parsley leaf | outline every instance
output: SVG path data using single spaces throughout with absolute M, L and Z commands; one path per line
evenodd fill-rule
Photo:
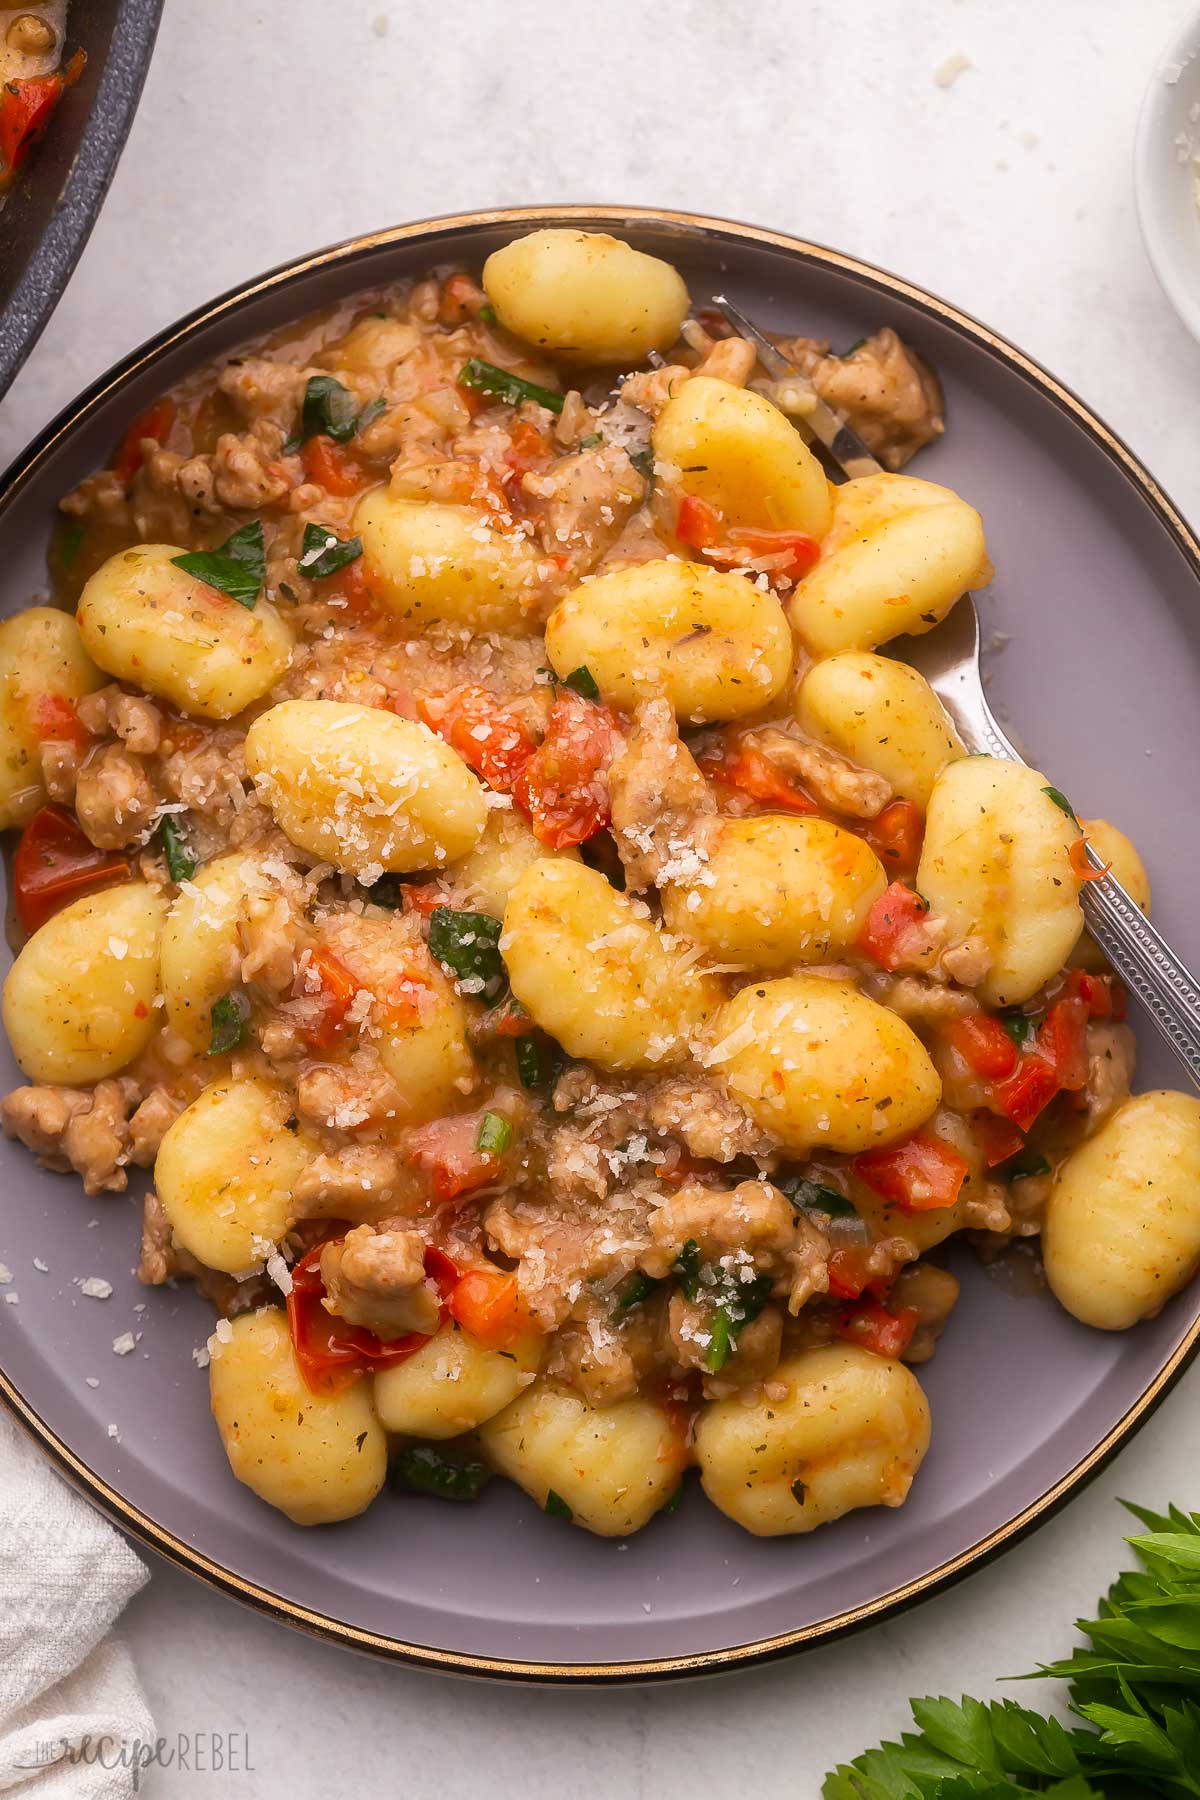
M 856 1217 L 856 1210 L 850 1201 L 837 1190 L 826 1185 L 804 1177 L 794 1175 L 777 1177 L 774 1184 L 798 1210 L 823 1212 L 830 1217 Z
M 478 1500 L 491 1477 L 491 1472 L 483 1462 L 475 1458 L 459 1461 L 448 1456 L 436 1445 L 423 1443 L 405 1445 L 396 1455 L 390 1473 L 390 1486 L 401 1491 L 421 1493 L 456 1502 L 473 1502 Z
M 211 1026 L 210 1045 L 207 1054 L 214 1057 L 237 1048 L 244 1040 L 250 1012 L 250 1004 L 245 994 L 239 990 L 234 990 L 220 997 L 213 1005 L 210 1012 Z
M 1016 1009 L 999 1014 L 999 1021 L 1003 1028 L 1018 1047 L 1028 1044 L 1034 1036 L 1036 1028 L 1035 1019 Z
M 573 1509 L 552 1487 L 547 1493 L 544 1510 L 548 1515 L 569 1521 L 573 1519 Z
M 254 608 L 265 579 L 265 552 L 262 523 L 256 520 L 240 528 L 214 551 L 190 552 L 171 559 L 172 563 L 250 610 Z
M 565 396 L 524 379 L 514 373 L 473 356 L 463 366 L 458 378 L 460 385 L 483 392 L 515 408 L 528 400 L 556 413 L 561 413 L 565 402 Z
M 492 915 L 440 907 L 431 913 L 428 943 L 431 951 L 461 982 L 470 984 L 470 989 L 490 1004 L 498 998 L 506 983 L 506 972 L 498 944 L 502 929 L 502 921 Z
M 356 399 L 344 385 L 331 375 L 319 375 L 308 378 L 301 406 L 300 442 L 318 435 L 328 436 L 341 443 L 347 442 L 358 429 L 358 407 Z
M 562 685 L 571 689 L 583 697 L 593 701 L 599 701 L 599 689 L 595 679 L 586 665 L 580 665 L 564 678 Z
M 192 878 L 197 865 L 178 822 L 173 816 L 167 814 L 160 822 L 160 833 L 170 881 L 177 884 Z
M 1077 816 L 1071 804 L 1060 790 L 1052 786 L 1045 786 L 1041 791 L 1062 811 L 1078 824 Z
M 298 567 L 300 573 L 310 578 L 325 578 L 338 572 L 362 556 L 363 547 L 361 537 L 355 536 L 342 541 L 327 527 L 308 522 L 305 527 Z

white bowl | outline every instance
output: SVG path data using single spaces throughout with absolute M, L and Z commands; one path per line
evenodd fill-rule
M 1194 15 L 1158 59 L 1142 105 L 1135 141 L 1134 168 L 1136 204 L 1145 248 L 1163 290 L 1192 335 L 1200 341 L 1200 15 Z

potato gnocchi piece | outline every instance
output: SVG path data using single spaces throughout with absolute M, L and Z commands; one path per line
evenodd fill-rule
M 658 465 L 665 465 L 668 485 L 717 509 L 727 526 L 796 531 L 820 540 L 828 529 L 832 513 L 830 485 L 819 463 L 789 419 L 760 394 L 711 377 L 697 376 L 689 379 L 666 405 L 653 430 L 653 447 Z
M 520 814 L 510 808 L 490 811 L 483 832 L 474 847 L 447 869 L 447 879 L 454 892 L 456 905 L 502 918 L 509 896 L 521 875 L 533 864 L 548 857 L 547 847 L 538 839 Z M 577 864 L 580 860 L 577 850 L 570 848 L 554 854 Z
M 23 825 L 47 799 L 38 753 L 42 741 L 60 735 L 64 717 L 70 723 L 68 707 L 103 684 L 104 677 L 87 655 L 77 626 L 71 615 L 49 606 L 33 606 L 0 623 L 0 830 Z
M 184 553 L 177 545 L 145 544 L 115 553 L 86 581 L 76 613 L 84 646 L 98 667 L 117 679 L 164 698 L 189 715 L 223 720 L 232 718 L 263 696 L 289 666 L 293 647 L 292 634 L 274 607 L 262 595 L 251 610 L 173 564 L 172 559 Z
M 504 916 L 504 931 L 500 941 L 513 991 L 537 1024 L 550 1033 L 573 1056 L 585 1058 L 608 1070 L 653 1069 L 677 1063 L 720 1003 L 721 991 L 714 980 L 691 969 L 684 951 L 653 926 L 646 907 L 617 892 L 596 870 L 548 857 L 530 867 L 514 886 Z
M 546 624 L 547 657 L 562 679 L 582 665 L 588 668 L 606 702 L 629 711 L 641 700 L 665 693 L 680 719 L 693 723 L 728 721 L 757 712 L 783 690 L 791 674 L 793 649 L 788 622 L 777 599 L 743 576 L 685 562 L 656 559 L 589 580 L 558 603 Z
M 210 1404 L 233 1475 L 260 1498 L 299 1525 L 319 1525 L 351 1518 L 365 1511 L 383 1487 L 387 1466 L 387 1441 L 373 1407 L 369 1376 L 333 1396 L 314 1395 L 305 1382 L 293 1354 L 286 1318 L 280 1310 L 269 1308 L 233 1319 L 225 1334 L 210 1339 Z
M 946 764 L 966 754 L 949 717 L 924 677 L 907 664 L 869 652 L 846 652 L 816 663 L 805 677 L 797 697 L 796 714 L 801 727 L 811 737 L 855 763 L 882 776 L 900 797 L 926 809 L 937 777 Z
M 1106 819 L 1081 820 L 1082 828 L 1097 853 L 1109 866 L 1112 874 L 1143 912 L 1149 917 L 1151 909 L 1151 884 L 1143 860 L 1129 837 L 1115 825 Z M 1081 936 L 1071 958 L 1071 962 L 1094 972 L 1104 972 L 1110 965 L 1092 936 L 1085 931 Z
M 1061 1165 L 1046 1210 L 1042 1238 L 1046 1278 L 1055 1297 L 1077 1320 L 1102 1330 L 1122 1330 L 1157 1313 L 1200 1269 L 1200 1100 L 1193 1095 L 1161 1090 L 1130 1098 Z
M 246 765 L 282 831 L 301 849 L 369 882 L 385 871 L 404 872 L 441 867 L 465 854 L 480 837 L 488 811 L 481 788 L 460 757 L 424 725 L 372 708 L 325 700 L 288 700 L 255 718 L 246 736 Z
M 643 361 L 651 351 L 666 351 L 676 340 L 689 306 L 688 292 L 674 267 L 607 234 L 552 227 L 534 232 L 503 246 L 486 260 L 482 283 L 501 324 L 527 342 L 564 359 L 604 365 L 628 365 Z
M 810 974 L 748 985 L 722 1007 L 710 1030 L 712 1045 L 704 1060 L 724 1076 L 728 1089 L 758 1123 L 798 1156 L 819 1148 L 850 1153 L 896 1141 L 909 1135 L 934 1112 L 941 1095 L 941 1082 L 924 1046 L 899 1015 L 861 994 L 848 983 Z
M 378 998 L 373 1013 L 374 1046 L 383 1065 L 395 1083 L 403 1105 L 403 1124 L 415 1124 L 429 1121 L 453 1109 L 472 1088 L 478 1075 L 466 1036 L 469 1017 L 465 1003 L 430 958 L 429 967 L 420 972 L 426 990 L 415 1007 L 390 1008 L 385 997 Z
M 216 859 L 199 870 L 172 903 L 164 925 L 161 950 L 161 983 L 168 1025 L 197 1052 L 206 1052 L 212 1038 L 212 1006 L 238 983 L 241 960 L 239 924 L 246 895 L 265 890 L 269 885 L 256 859 L 243 851 Z
M 1050 797 L 1046 777 L 1026 765 L 984 756 L 972 756 L 950 764 L 937 779 L 929 803 L 925 837 L 915 887 L 928 899 L 934 916 L 948 920 L 955 938 L 981 937 L 991 956 L 990 971 L 977 990 L 986 1004 L 1005 1007 L 1028 999 L 1063 966 L 1079 938 L 1083 921 L 1078 899 L 1080 884 L 1070 864 L 1071 845 L 1081 835 L 1074 819 Z
M 607 1408 L 593 1408 L 578 1395 L 539 1379 L 497 1416 L 481 1426 L 480 1435 L 487 1459 L 498 1472 L 508 1477 L 545 1508 L 551 1492 L 569 1507 L 574 1523 L 601 1536 L 624 1536 L 641 1529 L 677 1490 L 687 1458 L 682 1432 L 661 1406 L 647 1397 L 629 1398 Z
M 381 1422 L 387 1431 L 424 1439 L 449 1439 L 473 1430 L 507 1407 L 535 1379 L 546 1340 L 532 1330 L 500 1350 L 488 1347 L 450 1320 L 411 1358 L 375 1375 L 375 1404 Z
M 169 1127 L 159 1148 L 154 1173 L 157 1193 L 178 1245 L 209 1267 L 238 1276 L 262 1267 L 265 1243 L 275 1244 L 295 1220 L 292 1190 L 316 1149 L 293 1119 L 289 1095 L 263 1080 L 230 1077 L 210 1083 Z
M 818 658 L 853 650 L 870 650 L 902 634 L 920 635 L 937 624 L 968 589 L 986 583 L 991 574 L 980 515 L 950 490 L 906 476 L 883 473 L 849 481 L 834 490 L 833 521 L 818 563 L 797 585 L 788 607 L 793 625 L 810 652 Z
M 539 628 L 539 557 L 527 539 L 493 530 L 478 507 L 404 499 L 378 487 L 365 496 L 354 513 L 354 530 L 361 536 L 371 590 L 394 614 L 418 628 L 437 619 L 478 630 L 535 631 Z
M 788 1398 L 747 1405 L 740 1398 L 709 1403 L 700 1413 L 695 1432 L 696 1453 L 705 1492 L 714 1505 L 755 1536 L 804 1533 L 860 1507 L 903 1504 L 930 1443 L 930 1409 L 918 1381 L 903 1365 L 848 1344 L 803 1351 L 781 1363 L 772 1380 L 788 1384 Z
M 10 969 L 3 988 L 3 1021 L 16 1061 L 34 1082 L 74 1084 L 91 1083 L 119 1073 L 145 1048 L 159 1023 L 154 1004 L 158 989 L 160 940 L 166 905 L 149 885 L 136 880 L 70 903 L 31 936 Z
M 887 887 L 887 877 L 875 853 L 857 836 L 823 819 L 770 815 L 722 821 L 706 844 L 704 861 L 694 878 L 665 886 L 662 897 L 664 918 L 671 931 L 690 936 L 724 958 L 754 969 L 772 970 L 819 961 L 848 947 L 859 934 L 873 902 Z

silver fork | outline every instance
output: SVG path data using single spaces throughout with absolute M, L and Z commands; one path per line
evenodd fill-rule
M 1083 885 L 1080 900 L 1087 928 L 1105 955 L 1143 1005 L 1193 1083 L 1200 1088 L 1200 985 L 1113 874 L 1105 872 Z M 980 624 L 974 598 L 966 594 L 939 625 L 921 636 L 896 639 L 888 648 L 923 674 L 950 715 L 967 750 L 1015 761 L 1024 761 L 994 717 L 984 690 L 980 661 Z M 811 384 L 740 310 L 721 295 L 713 300 L 740 334 L 752 341 L 769 376 L 791 387 L 787 409 L 800 415 L 844 473 L 856 476 L 881 471 L 881 466 L 849 426 L 822 401 Z M 1094 870 L 1105 871 L 1105 865 L 1085 839 L 1086 858 Z

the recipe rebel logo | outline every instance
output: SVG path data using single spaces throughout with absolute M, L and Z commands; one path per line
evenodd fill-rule
M 24 1773 L 43 1772 L 57 1766 L 93 1766 L 112 1771 L 126 1768 L 131 1774 L 133 1793 L 141 1792 L 143 1772 L 152 1769 L 172 1769 L 191 1774 L 237 1776 L 256 1772 L 246 1732 L 179 1732 L 150 1740 L 139 1737 L 123 1738 L 110 1733 L 59 1737 L 33 1742 L 10 1766 Z

